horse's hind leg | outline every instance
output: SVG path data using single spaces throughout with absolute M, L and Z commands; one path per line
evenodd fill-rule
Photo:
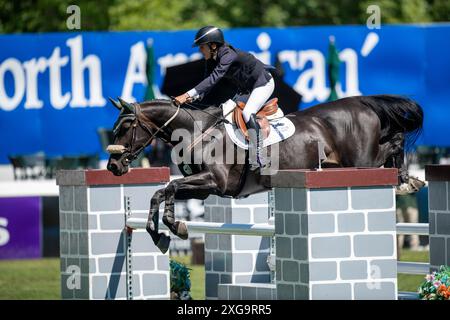
M 397 133 L 387 142 L 380 146 L 380 150 L 386 160 L 385 159 L 384 168 L 397 168 L 399 171 L 399 184 L 408 183 L 409 178 L 407 169 L 406 165 L 404 161 L 404 133 Z
M 187 227 L 183 222 L 175 220 L 174 208 L 175 202 L 174 204 L 175 199 L 181 200 L 192 199 L 198 199 L 202 200 L 206 199 L 209 195 L 218 193 L 217 186 L 213 178 L 213 175 L 209 172 L 201 172 L 197 174 L 183 178 L 174 180 L 169 183 L 165 190 L 165 207 L 164 214 L 162 219 L 164 223 L 169 229 L 173 233 L 184 240 L 188 238 L 188 232 Z
M 150 209 L 146 226 L 146 230 L 150 235 L 155 245 L 160 249 L 163 254 L 169 249 L 170 241 L 170 237 L 163 233 L 159 233 L 158 229 L 159 221 L 159 207 L 164 198 L 165 192 L 165 188 L 156 191 L 151 200 Z
M 397 194 L 406 194 L 416 192 L 426 184 L 424 182 L 416 178 L 409 176 L 408 170 L 406 164 L 404 160 L 404 135 L 401 133 L 397 133 L 391 141 L 390 151 L 390 155 L 383 166 L 387 167 L 397 168 L 399 171 L 398 177 L 399 181 L 399 187 L 397 187 Z
M 398 177 L 399 181 L 399 184 L 408 183 L 409 179 L 409 176 L 407 168 L 405 163 L 404 162 L 404 154 L 403 150 L 398 154 L 396 154 L 392 156 L 387 159 L 384 165 L 385 168 L 397 168 L 399 171 Z

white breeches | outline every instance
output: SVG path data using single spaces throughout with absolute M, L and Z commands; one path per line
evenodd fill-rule
M 260 87 L 254 88 L 250 95 L 248 100 L 243 111 L 243 117 L 246 123 L 249 121 L 251 114 L 255 113 L 256 114 L 262 107 L 272 94 L 274 90 L 274 81 L 272 77 L 268 83 Z

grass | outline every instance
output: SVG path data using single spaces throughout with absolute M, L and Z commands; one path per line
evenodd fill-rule
M 417 290 L 421 283 L 425 280 L 423 275 L 398 274 L 398 290 L 401 291 L 417 292 Z M 429 251 L 418 251 L 402 250 L 400 258 L 400 261 L 429 262 Z
M 54 300 L 60 299 L 60 291 L 59 262 L 59 258 L 47 258 L 36 260 L 8 260 L 0 261 L 0 300 L 13 300 L 31 299 Z M 190 256 L 180 256 L 171 258 L 184 264 L 191 269 L 191 295 L 194 300 L 203 300 L 205 296 L 205 274 L 203 265 L 192 265 L 190 262 Z M 424 275 L 413 275 L 399 274 L 398 279 L 398 285 L 399 291 L 409 291 L 416 292 L 418 287 L 424 280 Z M 408 261 L 427 262 L 429 254 L 427 250 L 420 252 L 404 250 L 401 257 L 401 261 Z
M 191 256 L 177 256 L 175 257 L 171 257 L 171 259 L 184 264 L 190 269 L 191 289 L 191 295 L 194 300 L 205 300 L 205 278 L 204 265 L 192 265 L 190 262 Z
M 26 260 L 8 260 L 0 261 L 0 300 L 58 300 L 61 298 L 60 293 L 60 263 L 59 258 L 44 258 L 46 259 Z M 191 296 L 196 300 L 203 300 L 205 296 L 204 277 L 204 265 L 190 265 L 190 256 L 171 257 L 171 258 L 186 265 L 190 270 L 191 281 L 192 285 L 191 290 Z
M 59 274 L 60 266 L 60 262 L 59 258 L 44 258 L 46 259 L 26 260 L 12 260 L 0 261 L 0 299 L 15 300 L 32 299 L 53 300 L 60 299 L 60 278 Z

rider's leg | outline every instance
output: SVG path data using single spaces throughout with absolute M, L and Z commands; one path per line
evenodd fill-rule
M 264 167 L 268 162 L 266 158 L 262 157 L 261 152 L 262 147 L 263 143 L 263 136 L 262 131 L 256 118 L 256 114 L 254 112 L 250 117 L 249 121 L 246 122 L 246 126 L 248 130 L 249 144 L 249 157 L 250 169 L 254 170 L 260 167 Z
M 274 90 L 274 81 L 272 77 L 265 85 L 254 88 L 250 95 L 243 111 L 243 115 L 245 122 L 249 122 L 251 114 L 255 114 L 261 109 L 265 102 L 269 99 L 272 94 Z
M 274 81 L 272 77 L 265 85 L 255 88 L 251 93 L 243 112 L 243 117 L 247 126 L 249 137 L 249 158 L 251 166 L 253 170 L 259 167 L 264 167 L 268 162 L 267 158 L 263 156 L 261 151 L 263 144 L 263 133 L 256 119 L 256 114 L 273 93 L 274 89 Z

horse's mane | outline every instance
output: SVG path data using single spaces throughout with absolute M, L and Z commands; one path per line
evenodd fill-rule
M 149 100 L 141 102 L 140 104 L 150 105 L 150 106 L 158 104 L 158 105 L 163 104 L 172 105 L 170 106 L 175 106 L 175 105 L 171 99 L 151 99 L 153 100 Z

